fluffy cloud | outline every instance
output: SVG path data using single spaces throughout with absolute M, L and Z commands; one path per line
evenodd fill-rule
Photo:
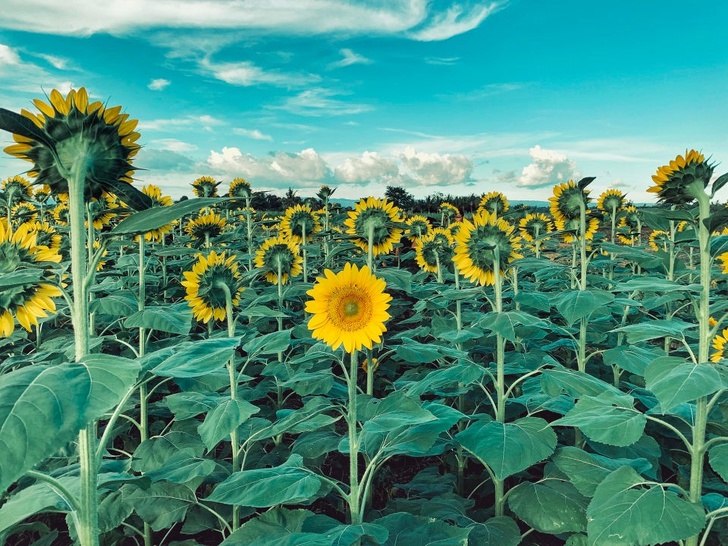
M 546 150 L 537 145 L 529 150 L 529 154 L 532 160 L 532 163 L 523 168 L 521 175 L 517 181 L 517 186 L 537 188 L 564 182 L 574 177 L 576 172 L 576 165 L 565 154 L 552 150 Z
M 234 128 L 233 131 L 234 134 L 257 140 L 271 141 L 273 140 L 271 136 L 263 133 L 260 130 L 256 129 Z
M 335 168 L 335 177 L 342 182 L 358 184 L 374 181 L 397 182 L 399 181 L 400 174 L 398 165 L 394 160 L 383 157 L 376 152 L 371 152 L 365 151 L 360 157 L 346 158 L 342 164 Z
M 286 187 L 290 185 L 305 186 L 315 186 L 325 183 L 330 180 L 332 176 L 331 169 L 323 158 L 314 150 L 309 148 L 297 153 L 278 152 L 259 158 L 241 152 L 237 147 L 224 147 L 221 152 L 211 151 L 207 161 L 208 166 L 215 171 L 233 177 L 241 176 L 247 179 L 276 187 Z
M 467 156 L 460 154 L 445 154 L 418 152 L 413 147 L 408 147 L 399 157 L 406 170 L 410 172 L 412 177 L 418 184 L 427 186 L 438 185 L 452 185 L 469 181 L 473 170 L 473 163 Z
M 0 44 L 0 66 L 5 65 L 15 65 L 20 63 L 20 58 L 15 50 L 4 44 Z
M 147 87 L 151 90 L 160 91 L 167 87 L 171 83 L 169 80 L 162 78 L 157 78 L 159 79 L 154 79 L 149 83 Z
M 205 57 L 199 64 L 201 70 L 228 84 L 247 87 L 257 85 L 270 85 L 284 87 L 302 87 L 319 81 L 321 77 L 311 74 L 290 74 L 277 71 L 265 70 L 248 61 L 236 62 L 216 63 Z

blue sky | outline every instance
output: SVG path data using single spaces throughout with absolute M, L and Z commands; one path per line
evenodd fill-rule
M 546 200 L 556 182 L 594 175 L 593 197 L 610 187 L 623 190 L 635 202 L 650 202 L 652 196 L 645 191 L 656 168 L 689 148 L 699 149 L 719 163 L 715 173 L 728 171 L 728 49 L 721 27 L 728 18 L 728 1 L 707 0 L 688 3 L 672 0 L 512 0 L 479 2 L 434 0 L 105 0 L 3 0 L 0 21 L 0 106 L 13 110 L 34 109 L 32 101 L 55 89 L 85 86 L 92 97 L 119 106 L 139 121 L 142 148 L 136 161 L 138 184 L 155 183 L 172 196 L 191 195 L 191 182 L 203 174 L 220 180 L 224 191 L 232 178 L 243 175 L 255 189 L 282 193 L 291 186 L 302 196 L 314 195 L 322 184 L 338 187 L 336 197 L 382 196 L 386 185 L 402 185 L 419 198 L 437 192 L 457 195 L 501 190 L 510 200 Z M 27 165 L 2 153 L 0 157 L 0 178 L 22 173 Z M 0 134 L 2 148 L 10 142 L 8 134 Z

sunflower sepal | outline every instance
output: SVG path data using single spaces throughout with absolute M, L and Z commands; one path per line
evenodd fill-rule
M 33 123 L 30 119 L 15 112 L 0 107 L 0 129 L 23 136 L 23 137 L 36 140 L 55 152 L 56 149 L 52 141 L 46 137 L 45 133 Z
M 583 190 L 590 184 L 594 181 L 596 177 L 585 177 L 581 179 L 580 179 L 578 183 L 577 182 L 577 187 L 582 190 Z

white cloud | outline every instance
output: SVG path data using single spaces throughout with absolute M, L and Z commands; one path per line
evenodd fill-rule
M 56 70 L 66 70 L 68 67 L 68 60 L 57 56 L 46 54 L 37 54 L 37 56 L 43 59 L 53 66 Z
M 563 153 L 553 150 L 546 150 L 537 145 L 529 150 L 529 154 L 532 160 L 532 163 L 523 168 L 521 175 L 517 181 L 517 185 L 521 187 L 530 187 L 537 188 L 564 182 L 575 177 L 576 171 L 576 165 Z
M 273 139 L 271 136 L 263 133 L 260 130 L 256 129 L 234 128 L 233 131 L 234 134 L 250 138 L 255 140 L 259 140 L 272 141 Z
M 216 63 L 207 58 L 203 58 L 199 65 L 202 71 L 211 75 L 216 78 L 229 84 L 248 87 L 249 86 L 265 84 L 283 87 L 302 87 L 321 80 L 319 76 L 311 74 L 289 74 L 276 71 L 265 70 L 248 61 L 220 63 Z
M 176 152 L 190 152 L 198 149 L 197 145 L 176 139 L 170 138 L 168 139 L 156 139 L 148 142 L 145 147 Z
M 7 65 L 15 65 L 20 64 L 20 58 L 16 51 L 10 47 L 4 44 L 0 44 L 0 66 Z
M 455 155 L 434 153 L 418 152 L 413 147 L 407 147 L 400 156 L 403 166 L 410 172 L 412 177 L 418 184 L 427 186 L 438 185 L 451 185 L 469 181 L 473 170 L 473 163 L 467 156 L 460 154 Z
M 393 159 L 382 157 L 378 152 L 372 152 L 366 151 L 359 157 L 346 158 L 341 165 L 335 168 L 335 175 L 338 180 L 345 183 L 362 183 L 375 180 L 397 182 L 400 175 L 399 167 Z
M 492 3 L 472 9 L 467 9 L 463 6 L 457 4 L 450 7 L 445 11 L 434 16 L 424 25 L 420 29 L 410 32 L 410 36 L 416 40 L 423 41 L 438 41 L 445 40 L 457 35 L 470 31 L 477 27 L 490 15 L 496 11 L 501 7 L 499 3 Z
M 329 65 L 331 69 L 332 68 L 339 68 L 348 66 L 356 64 L 370 64 L 374 61 L 368 58 L 358 54 L 347 48 L 339 50 L 343 57 L 342 59 Z
M 316 87 L 309 89 L 303 91 L 297 95 L 286 99 L 282 105 L 274 108 L 282 109 L 294 114 L 304 116 L 328 116 L 351 115 L 369 111 L 373 109 L 370 105 L 350 102 L 332 98 L 344 94 L 333 90 Z
M 151 80 L 147 87 L 151 90 L 160 91 L 169 86 L 171 82 L 169 80 L 162 78 L 159 78 Z
M 315 186 L 327 182 L 331 177 L 331 171 L 325 160 L 313 148 L 308 148 L 296 153 L 279 152 L 259 158 L 241 152 L 237 147 L 224 147 L 221 152 L 211 151 L 207 159 L 207 165 L 215 171 L 232 177 L 241 176 L 252 181 L 277 187 L 285 187 L 289 185 L 306 186 Z
M 209 131 L 214 127 L 225 125 L 224 121 L 209 115 L 192 115 L 182 118 L 172 118 L 151 120 L 145 121 L 141 119 L 137 128 L 141 130 L 152 130 L 172 132 L 181 129 L 188 128 Z
M 452 65 L 459 61 L 460 57 L 425 57 L 425 63 L 433 65 Z
M 108 0 L 93 4 L 85 0 L 67 0 L 60 3 L 56 0 L 3 0 L 3 26 L 10 29 L 75 36 L 106 32 L 118 35 L 145 32 L 152 28 L 217 29 L 234 29 L 241 33 L 274 33 L 312 36 L 331 33 L 353 35 L 402 35 L 419 40 L 442 40 L 476 27 L 494 10 L 497 4 L 469 7 L 450 2 L 450 8 L 438 9 L 442 4 L 424 0 L 410 0 L 403 2 L 383 2 L 336 0 L 278 0 L 274 2 L 214 0 Z

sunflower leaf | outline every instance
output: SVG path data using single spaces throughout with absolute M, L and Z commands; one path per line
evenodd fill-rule
M 197 198 L 178 202 L 168 207 L 154 207 L 143 210 L 132 215 L 120 222 L 118 226 L 111 230 L 110 235 L 115 236 L 143 233 L 157 229 L 188 214 L 194 213 L 203 208 L 218 204 L 222 202 L 222 198 Z
M 581 179 L 580 179 L 577 185 L 580 190 L 584 190 L 590 183 L 594 181 L 596 177 L 585 177 Z
M 129 183 L 119 180 L 106 180 L 100 182 L 106 191 L 114 194 L 131 208 L 138 211 L 149 209 L 153 207 L 153 202 L 151 198 Z
M 44 131 L 35 125 L 29 118 L 0 107 L 0 129 L 23 136 L 27 138 L 36 140 L 51 150 L 55 151 L 55 146 Z
M 728 173 L 725 173 L 717 178 L 713 184 L 712 189 L 711 196 L 714 197 L 717 192 L 728 182 Z

